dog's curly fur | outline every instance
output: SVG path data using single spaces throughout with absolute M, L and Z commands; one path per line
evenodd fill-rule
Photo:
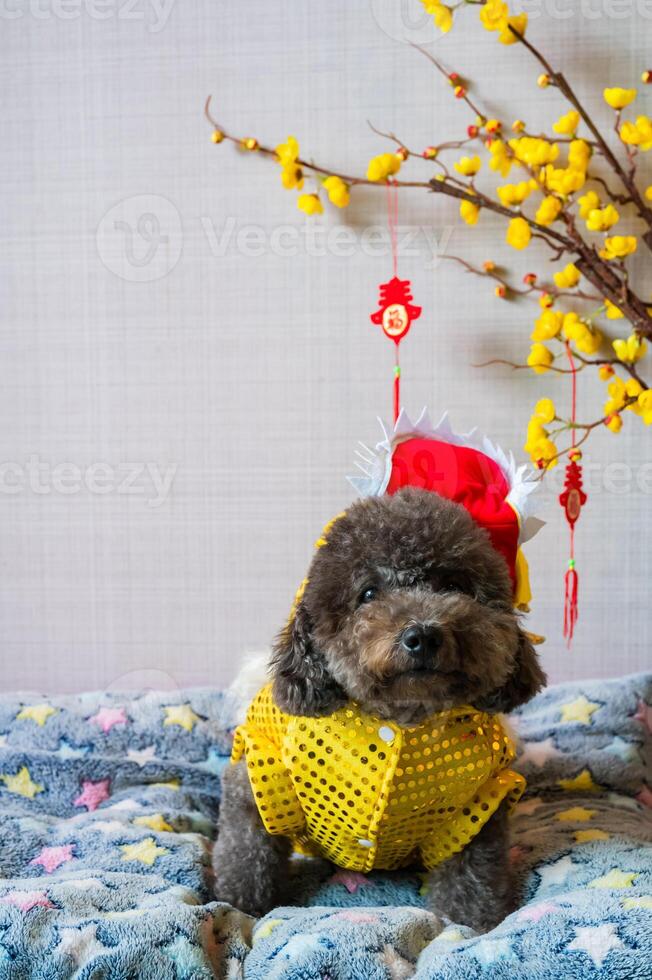
M 534 650 L 521 628 L 512 605 L 512 586 L 506 563 L 463 507 L 426 491 L 407 487 L 394 495 L 368 498 L 352 505 L 329 529 L 326 545 L 316 551 L 308 573 L 308 582 L 296 612 L 276 642 L 271 665 L 276 703 L 286 713 L 305 716 L 327 715 L 351 698 L 364 710 L 402 725 L 415 724 L 432 713 L 465 703 L 491 713 L 511 710 L 532 697 L 546 682 Z M 239 762 L 225 780 L 220 825 L 214 852 L 217 897 L 257 915 L 271 909 L 289 852 L 287 843 L 266 834 L 252 797 L 244 762 Z M 483 931 L 501 921 L 511 908 L 506 811 L 504 804 L 465 849 L 430 871 L 428 894 L 432 911 Z M 415 627 L 434 639 L 415 655 L 404 642 L 407 629 Z

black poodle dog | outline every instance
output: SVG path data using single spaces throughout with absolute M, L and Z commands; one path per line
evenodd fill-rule
M 545 684 L 545 676 L 513 607 L 511 581 L 505 560 L 491 545 L 487 532 L 475 523 L 464 507 L 425 490 L 405 488 L 393 495 L 367 498 L 353 504 L 327 531 L 327 545 L 315 551 L 304 590 L 293 616 L 276 641 L 270 667 L 275 705 L 289 716 L 325 717 L 352 700 L 366 713 L 404 727 L 415 726 L 435 713 L 465 705 L 488 714 L 508 712 L 531 698 Z M 218 837 L 213 854 L 217 898 L 258 916 L 271 910 L 285 876 L 292 843 L 285 837 L 269 834 L 262 823 L 244 758 L 225 770 Z M 513 907 L 509 865 L 508 807 L 505 799 L 468 844 L 429 871 L 427 895 L 431 911 L 482 932 L 494 927 Z

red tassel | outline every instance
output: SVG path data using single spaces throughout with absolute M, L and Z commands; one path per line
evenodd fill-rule
M 568 570 L 565 575 L 564 629 L 563 627 L 563 634 L 569 647 L 572 642 L 574 631 L 578 618 L 578 576 L 575 566 L 575 560 L 570 558 Z

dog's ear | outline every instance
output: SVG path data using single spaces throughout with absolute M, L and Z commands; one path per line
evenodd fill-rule
M 304 716 L 325 716 L 347 701 L 345 693 L 330 675 L 323 655 L 313 642 L 309 617 L 303 603 L 299 603 L 294 616 L 279 636 L 274 646 L 271 664 L 273 679 L 273 694 L 275 702 L 281 710 L 289 714 Z
M 539 663 L 537 654 L 530 640 L 524 631 L 518 627 L 518 643 L 514 661 L 513 669 L 506 681 L 500 688 L 490 693 L 475 705 L 480 710 L 496 713 L 504 712 L 508 713 L 529 700 L 540 690 L 545 686 L 547 678 Z

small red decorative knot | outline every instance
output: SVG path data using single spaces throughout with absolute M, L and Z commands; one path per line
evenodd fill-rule
M 568 523 L 573 528 L 580 515 L 581 509 L 587 501 L 587 496 L 582 487 L 582 471 L 576 460 L 572 458 L 566 468 L 564 489 L 559 498 L 559 502 L 564 509 Z
M 380 285 L 379 309 L 371 315 L 371 320 L 374 324 L 381 325 L 386 336 L 397 344 L 407 333 L 413 320 L 418 319 L 421 313 L 421 307 L 412 305 L 411 284 L 409 280 L 401 280 L 395 276 L 388 282 Z

